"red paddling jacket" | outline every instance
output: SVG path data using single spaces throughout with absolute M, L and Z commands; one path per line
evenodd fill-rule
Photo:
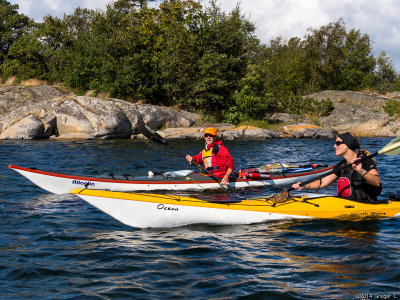
M 193 160 L 198 164 L 203 165 L 205 169 L 212 173 L 216 176 L 221 178 L 225 175 L 228 168 L 234 169 L 234 161 L 228 150 L 222 143 L 222 141 L 218 141 L 212 144 L 204 146 L 206 147 L 198 154 L 193 156 Z

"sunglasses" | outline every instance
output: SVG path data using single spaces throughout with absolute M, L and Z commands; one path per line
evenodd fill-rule
M 204 134 L 204 137 L 215 137 L 215 135 L 209 134 Z
M 340 146 L 341 145 L 345 143 L 342 141 L 336 141 L 335 144 L 336 146 Z

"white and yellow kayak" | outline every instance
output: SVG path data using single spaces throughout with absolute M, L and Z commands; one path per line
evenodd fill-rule
M 227 225 L 232 224 L 247 224 L 263 222 L 271 220 L 312 218 L 371 218 L 400 217 L 400 202 L 388 200 L 383 203 L 372 204 L 362 203 L 332 196 L 299 196 L 291 197 L 284 202 L 275 204 L 272 197 L 221 202 L 208 201 L 194 198 L 171 195 L 136 193 L 116 192 L 82 189 L 75 189 L 71 192 L 107 214 L 127 225 L 140 228 L 155 227 L 172 227 L 198 223 Z

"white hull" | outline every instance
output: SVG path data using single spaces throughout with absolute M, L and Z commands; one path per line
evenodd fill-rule
M 266 212 L 227 209 L 221 208 L 203 207 L 179 205 L 129 200 L 85 195 L 77 195 L 82 199 L 124 224 L 138 228 L 161 227 L 174 227 L 193 224 L 230 225 L 259 223 L 267 221 L 289 219 L 296 218 L 298 219 L 311 218 L 304 216 L 281 214 Z
M 282 202 L 276 203 L 272 197 L 264 197 L 249 199 L 240 199 L 224 202 L 220 200 L 210 201 L 175 195 L 116 192 L 81 189 L 76 189 L 71 192 L 110 216 L 127 225 L 139 228 L 156 227 L 172 227 L 193 224 L 203 224 L 226 225 L 259 223 L 273 220 L 296 219 L 323 218 L 354 219 L 358 220 L 362 218 L 378 218 L 397 217 L 400 213 L 400 201 L 387 200 L 380 203 L 365 203 L 327 195 L 295 195 Z

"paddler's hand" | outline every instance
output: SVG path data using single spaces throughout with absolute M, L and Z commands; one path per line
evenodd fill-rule
M 194 158 L 189 155 L 186 155 L 186 160 L 190 163 L 188 164 L 192 164 L 193 159 Z
M 294 183 L 292 186 L 293 189 L 300 190 L 304 187 L 301 186 L 301 182 L 296 182 L 298 183 Z
M 354 163 L 359 160 L 360 160 L 360 158 L 356 158 L 350 163 L 352 163 L 352 167 L 356 172 L 361 173 L 363 171 L 362 166 L 362 164 L 360 163 Z
M 224 175 L 224 176 L 221 180 L 220 184 L 223 185 L 227 186 L 229 183 L 229 177 L 228 175 Z

